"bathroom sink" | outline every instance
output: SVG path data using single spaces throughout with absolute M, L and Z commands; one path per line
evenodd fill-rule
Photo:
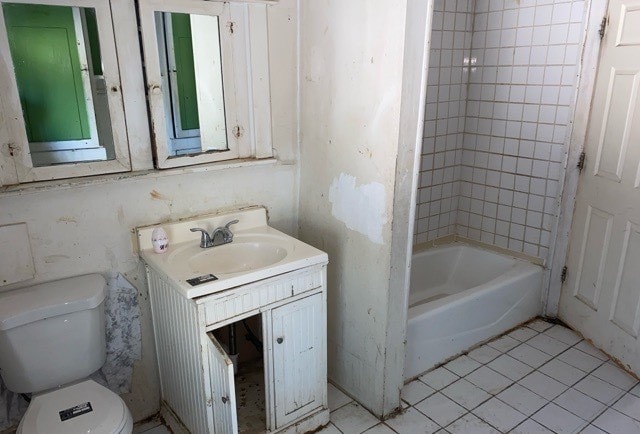
M 236 287 L 312 265 L 327 264 L 327 254 L 267 225 L 265 208 L 257 207 L 228 214 L 206 216 L 162 225 L 168 235 L 169 245 L 167 253 L 154 253 L 151 242 L 151 234 L 156 225 L 137 229 L 140 255 L 147 265 L 158 271 L 182 290 L 184 297 L 195 298 Z M 200 234 L 189 231 L 195 227 L 204 228 L 210 232 L 215 228 L 223 226 L 231 220 L 240 220 L 231 227 L 234 235 L 232 243 L 206 248 L 200 248 Z
M 187 263 L 194 271 L 201 272 L 211 273 L 215 275 L 220 274 L 231 274 L 249 271 L 266 267 L 276 263 L 280 261 L 286 257 L 288 252 L 286 246 L 258 239 L 252 240 L 250 236 L 239 236 L 232 243 L 206 249 L 202 249 L 188 258 Z

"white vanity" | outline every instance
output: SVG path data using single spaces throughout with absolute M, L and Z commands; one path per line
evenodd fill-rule
M 207 216 L 162 225 L 170 240 L 168 252 L 161 254 L 153 253 L 150 234 L 158 225 L 137 229 L 140 255 L 146 263 L 160 376 L 163 414 L 175 432 L 229 434 L 243 431 L 243 413 L 237 411 L 242 407 L 245 415 L 257 412 L 236 401 L 236 388 L 247 389 L 234 378 L 233 363 L 214 335 L 214 330 L 256 315 L 261 318 L 264 376 L 264 398 L 252 396 L 249 402 L 261 401 L 264 409 L 264 432 L 302 433 L 316 429 L 329 421 L 326 375 L 326 269 L 328 259 L 325 253 L 268 226 L 265 208 L 256 207 L 231 213 Z M 239 221 L 231 227 L 234 241 L 211 248 L 200 248 L 200 234 L 189 230 L 196 227 L 211 231 L 234 220 Z M 187 281 L 194 278 L 199 281 L 191 284 Z

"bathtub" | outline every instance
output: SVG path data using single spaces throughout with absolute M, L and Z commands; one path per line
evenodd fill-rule
M 414 253 L 412 261 L 404 377 L 409 380 L 486 340 L 504 332 L 540 314 L 543 269 L 538 265 L 477 247 L 457 242 Z

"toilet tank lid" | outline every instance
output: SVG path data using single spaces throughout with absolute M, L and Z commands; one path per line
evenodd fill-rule
M 89 274 L 40 284 L 10 291 L 0 294 L 0 331 L 10 329 L 43 319 L 97 307 L 104 300 L 106 293 L 105 287 L 106 283 L 104 277 L 98 274 Z

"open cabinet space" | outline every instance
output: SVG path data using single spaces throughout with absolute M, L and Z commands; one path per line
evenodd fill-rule
M 262 323 L 262 315 L 255 315 L 215 330 L 208 334 L 215 348 L 221 349 L 224 354 L 221 358 L 230 360 L 233 364 L 235 404 L 239 433 L 249 433 L 264 432 L 267 427 L 267 417 L 264 352 L 264 339 Z

